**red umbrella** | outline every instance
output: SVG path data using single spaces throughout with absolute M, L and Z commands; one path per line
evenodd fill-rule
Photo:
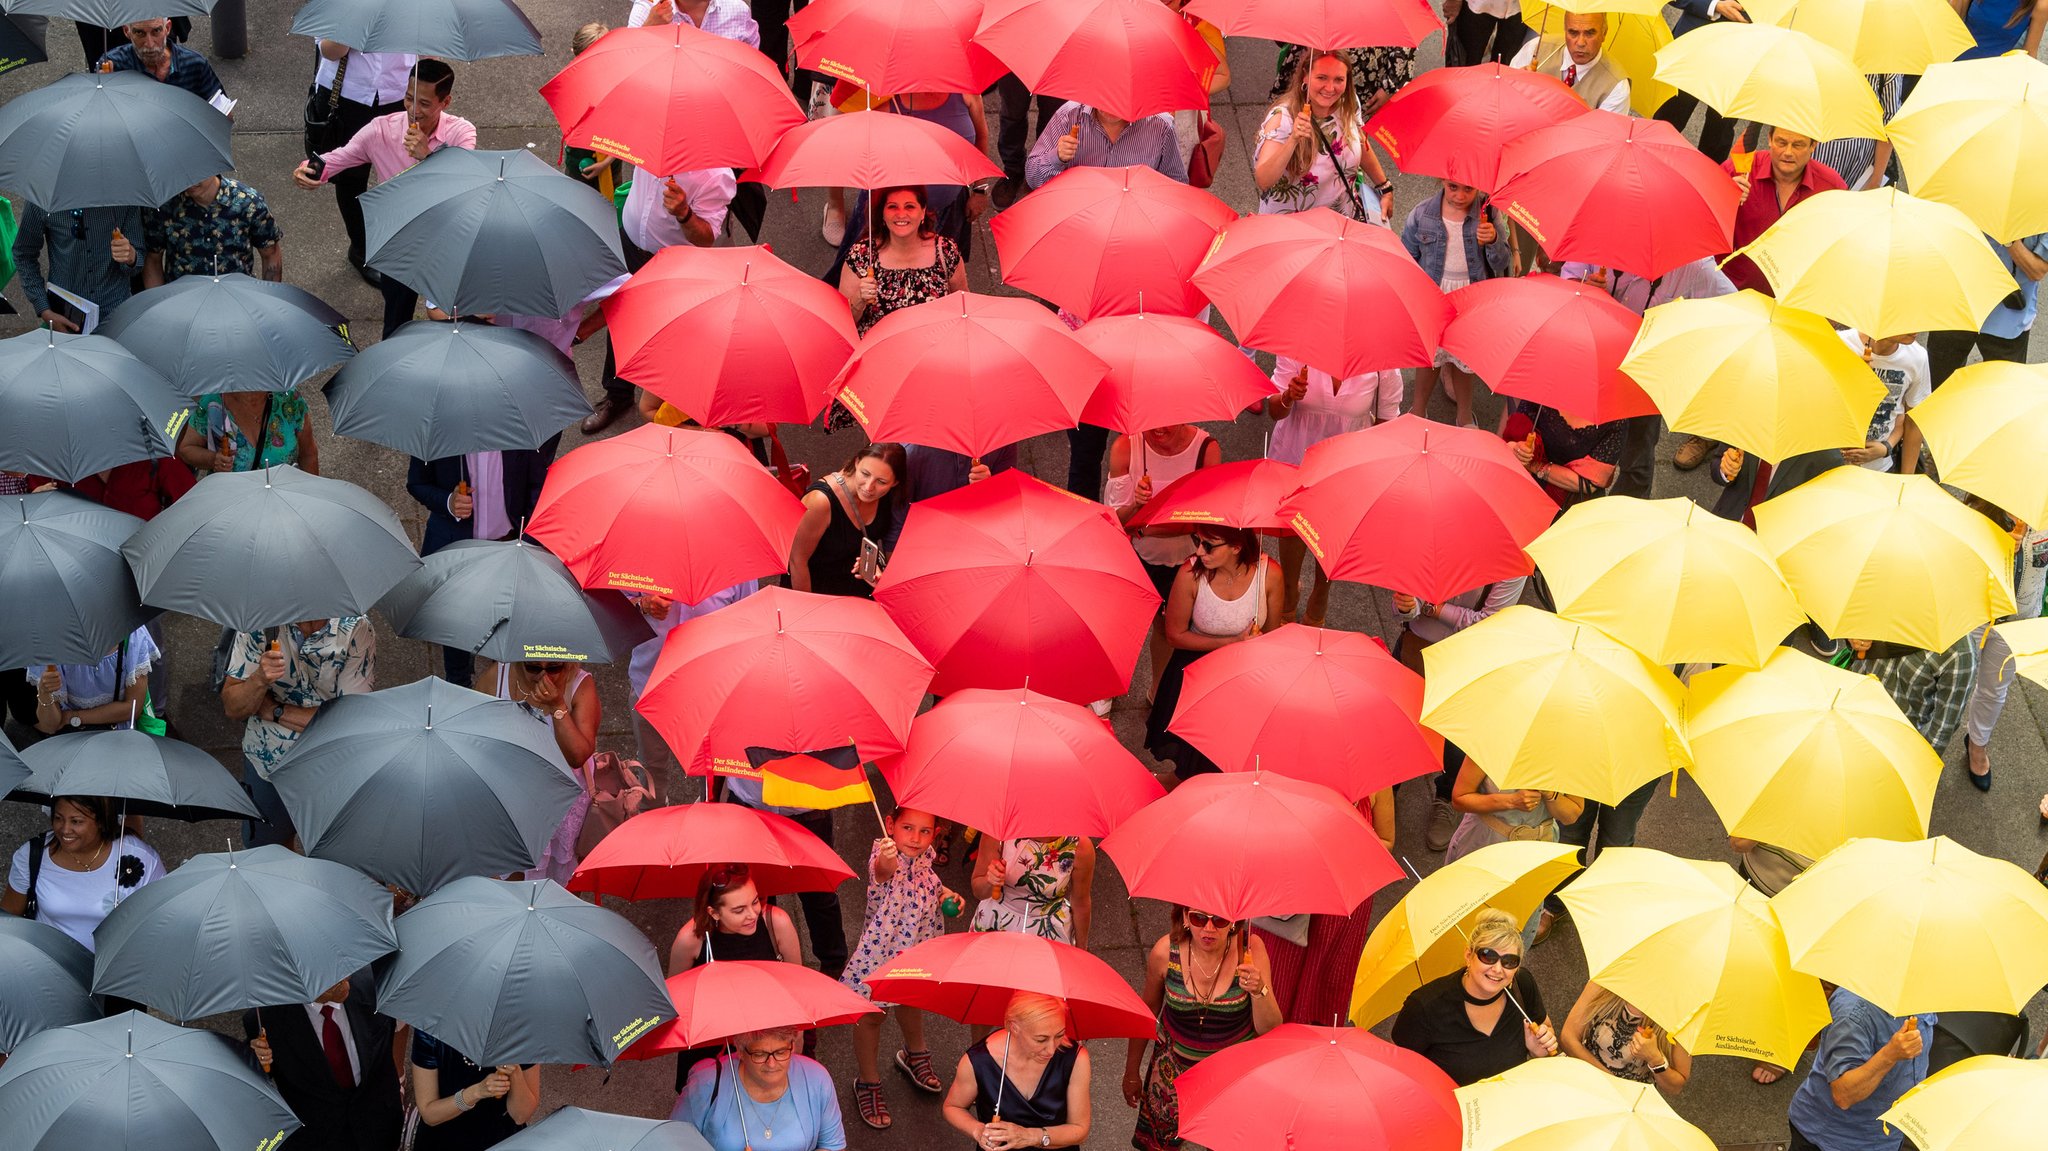
M 1441 177 L 1489 191 L 1497 186 L 1500 151 L 1508 142 L 1534 130 L 1564 122 L 1586 112 L 1586 106 L 1554 74 L 1489 64 L 1435 69 L 1418 76 L 1392 97 L 1366 124 L 1367 134 L 1393 157 L 1404 172 Z
M 804 891 L 831 891 L 855 874 L 830 847 L 794 820 L 739 804 L 702 802 L 663 807 L 641 813 L 608 833 L 585 857 L 567 885 L 568 890 L 629 899 L 695 898 L 703 873 L 723 864 L 744 863 L 763 898 Z
M 1185 10 L 1217 26 L 1225 35 L 1256 37 L 1321 49 L 1369 47 L 1415 48 L 1424 39 L 1445 26 L 1428 0 L 1378 0 L 1368 3 L 1357 0 L 1194 0 Z
M 1077 101 L 1128 121 L 1157 113 L 1209 107 L 1209 97 L 1200 75 L 1217 63 L 1214 53 L 1187 22 L 1155 0 L 987 0 L 975 40 L 1011 69 L 1031 91 Z
M 1441 767 L 1442 738 L 1420 726 L 1423 678 L 1397 662 L 1377 639 L 1357 633 L 1289 624 L 1244 642 L 1212 651 L 1190 664 L 1170 729 L 1227 771 L 1266 770 L 1328 786 L 1354 802 L 1393 784 L 1437 770 Z
M 1455 1082 L 1426 1057 L 1388 1042 L 1363 1029 L 1284 1024 L 1262 1036 L 1218 1051 L 1178 1079 L 1181 1136 L 1217 1151 L 1295 1151 L 1299 1148 L 1345 1148 L 1351 1151 L 1458 1151 L 1464 1139 Z
M 1533 566 L 1523 550 L 1556 516 L 1558 509 L 1498 436 L 1475 428 L 1455 428 L 1408 414 L 1383 424 L 1334 437 L 1309 448 L 1300 472 L 1302 487 L 1281 510 L 1332 577 L 1373 584 L 1438 602 L 1498 580 L 1527 575 Z
M 983 92 L 1008 70 L 985 49 L 971 41 L 982 14 L 982 0 L 817 0 L 788 18 L 787 27 L 800 65 L 885 94 L 920 92 Z
M 1278 508 L 1300 486 L 1297 466 L 1277 461 L 1261 459 L 1231 462 L 1197 470 L 1172 482 L 1126 522 L 1127 529 L 1148 529 L 1153 535 L 1193 531 L 1204 525 L 1254 528 L 1268 534 L 1292 534 Z
M 843 296 L 827 284 L 782 262 L 766 247 L 704 248 L 680 245 L 665 248 L 603 304 L 620 376 L 646 388 L 708 427 L 753 422 L 809 423 L 825 407 L 830 384 L 850 356 L 858 338 Z
M 1103 841 L 1101 847 L 1114 858 L 1132 893 L 1239 920 L 1256 916 L 1319 913 L 1346 916 L 1402 872 L 1359 811 L 1331 788 L 1267 772 L 1201 774 L 1183 783 L 1163 799 L 1144 808 Z
M 1108 372 L 1081 412 L 1081 421 L 1130 435 L 1179 423 L 1229 420 L 1278 390 L 1250 359 L 1207 324 L 1184 317 L 1160 314 L 1107 316 L 1086 323 L 1074 333 L 1079 343 L 1108 363 Z
M 994 218 L 991 227 L 1005 283 L 1053 301 L 1081 319 L 1140 311 L 1194 316 L 1209 302 L 1190 278 L 1220 229 L 1238 214 L 1212 194 L 1171 179 L 1151 169 L 1135 167 L 1074 167 L 1055 177 Z
M 1442 294 L 1388 228 L 1356 222 L 1322 207 L 1301 212 L 1246 217 L 1227 225 L 1193 277 L 1197 287 L 1207 293 L 1242 344 L 1293 356 L 1342 380 L 1373 370 L 1430 365 L 1451 309 Z
M 842 1025 L 882 1010 L 838 980 L 795 962 L 740 960 L 713 960 L 665 980 L 677 1016 L 641 1037 L 619 1055 L 622 1060 L 641 1060 L 701 1047 L 749 1032 L 784 1027 L 808 1028 Z
M 1065 1000 L 1070 1014 L 1070 1037 L 1078 1041 L 1107 1038 L 1149 1038 L 1158 1027 L 1153 1013 L 1114 969 L 1082 948 L 1016 931 L 954 933 L 908 948 L 865 980 L 876 1001 L 916 1007 L 971 1025 L 1000 1026 L 1013 991 L 1047 994 Z
M 1000 179 L 1004 172 L 968 140 L 947 128 L 916 117 L 885 111 L 865 110 L 828 117 L 799 126 L 784 134 L 755 171 L 744 176 L 777 187 L 848 187 L 875 189 L 905 184 L 965 186 L 984 179 Z
M 1108 366 L 1074 340 L 1072 334 L 1047 308 L 1026 299 L 957 293 L 890 313 L 870 329 L 838 379 L 837 398 L 874 441 L 901 441 L 942 448 L 975 457 L 1034 435 L 1075 426 L 1082 407 L 1102 379 Z
M 750 46 L 705 32 L 687 23 L 613 29 L 539 89 L 562 127 L 564 144 L 602 151 L 661 176 L 717 167 L 742 167 L 757 164 L 782 134 L 806 121 L 776 64 Z
M 1159 599 L 1113 512 L 1014 470 L 915 504 L 876 592 L 876 599 L 937 669 L 931 690 L 943 696 L 964 688 L 1014 689 L 1023 686 L 1076 703 L 1117 696 L 1126 690 Z
M 1596 422 L 1657 413 L 1655 404 L 1619 367 L 1633 343 L 1642 318 L 1602 290 L 1546 274 L 1481 281 L 1449 295 L 1455 314 L 1443 337 L 1444 349 L 1464 361 L 1497 393 L 1522 398 Z
M 1666 123 L 1597 110 L 1513 140 L 1502 150 L 1496 199 L 1513 221 L 1529 232 L 1553 259 L 1582 261 L 1654 278 L 1693 260 L 1729 252 L 1740 193 L 1715 161 L 1708 159 Z
M 854 597 L 836 597 L 770 587 L 717 611 L 682 623 L 667 636 L 636 709 L 658 730 L 690 774 L 708 774 L 720 760 L 744 764 L 747 747 L 820 748 L 852 744 L 868 759 L 898 753 L 931 678 L 932 668 L 875 603 Z
M 648 425 L 574 449 L 550 468 L 527 531 L 567 565 L 584 587 L 651 592 L 689 604 L 748 579 L 784 571 L 803 507 L 736 439 L 722 432 Z
M 1000 840 L 1071 835 L 1104 836 L 1141 807 L 1165 794 L 1153 776 L 1122 746 L 1113 730 L 1087 707 L 1019 688 L 1006 690 L 968 689 L 953 693 L 913 722 L 905 754 L 883 767 L 896 801 L 982 830 Z

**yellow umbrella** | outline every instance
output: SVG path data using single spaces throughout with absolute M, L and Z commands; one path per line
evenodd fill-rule
M 2048 231 L 2048 197 L 2040 193 L 2048 184 L 2048 67 L 2023 52 L 2013 52 L 2001 57 L 1932 65 L 1887 127 L 1909 185 L 1918 196 L 1956 206 L 2001 243 Z
M 1525 549 L 1541 567 L 1560 616 L 1592 624 L 1661 665 L 1699 661 L 1759 666 L 1782 638 L 1805 620 L 1781 574 L 1752 532 L 1737 521 L 1723 520 L 1684 498 L 1658 500 L 1613 497 L 1580 503 L 1572 508 Z
M 1407 997 L 1421 985 L 1459 970 L 1471 926 L 1483 909 L 1496 908 L 1525 923 L 1548 893 L 1579 867 L 1575 846 L 1531 840 L 1494 843 L 1469 853 L 1422 878 L 1374 928 L 1366 944 L 1355 977 L 1349 1016 L 1357 1026 L 1369 1028 L 1397 1012 Z
M 1843 53 L 1864 74 L 1903 73 L 1919 76 L 1932 64 L 1948 62 L 1974 45 L 1974 38 L 1947 0 L 1745 0 L 1744 9 L 1753 21 L 1791 28 L 1808 34 Z
M 1628 8 L 1603 9 L 1603 0 L 1570 0 L 1575 6 L 1571 9 L 1539 0 L 1521 0 L 1522 19 L 1539 36 L 1563 37 L 1563 18 L 1570 13 L 1608 10 L 1608 33 L 1602 50 L 1630 80 L 1630 107 L 1638 116 L 1651 117 L 1677 90 L 1655 77 L 1657 51 L 1673 41 L 1668 24 L 1659 11 L 1624 0 Z
M 1845 465 L 1756 506 L 1757 537 L 1776 560 L 1803 609 L 1831 636 L 1892 641 L 1940 651 L 1973 628 L 2015 611 L 2012 581 L 2013 538 L 1987 518 L 1957 501 L 1924 475 L 1899 475 Z
M 2041 1101 L 2048 1096 L 2048 1062 L 1985 1054 L 1962 1060 L 1933 1075 L 1908 1091 L 1880 1119 L 1905 1133 L 1919 1151 L 2007 1151 L 2039 1144 L 2042 1124 Z
M 1686 733 L 1694 761 L 1692 774 L 1730 834 L 1772 844 L 1818 859 L 1853 838 L 1923 839 L 1943 762 L 1874 677 L 1842 669 L 1787 648 L 1779 648 L 1759 671 L 1722 667 L 1694 676 L 1688 687 Z
M 1579 1059 L 1564 1056 L 1527 1061 L 1502 1075 L 1456 1089 L 1464 1125 L 1462 1151 L 1714 1151 L 1715 1143 L 1702 1131 L 1681 1119 L 1653 1085 L 1619 1079 Z
M 1719 297 L 1677 300 L 1650 308 L 1621 367 L 1653 400 L 1674 429 L 1729 443 L 1772 462 L 1809 451 L 1862 445 L 1873 413 L 1887 392 L 1873 372 L 1824 319 L 1804 310 L 1783 305 L 1751 289 Z
M 1912 419 L 1923 434 L 1939 466 L 1942 481 L 1987 499 L 2027 524 L 2048 524 L 2048 470 L 2041 465 L 2048 459 L 2048 365 L 1987 360 L 1956 371 L 1943 386 L 1912 411 Z
M 1865 75 L 1844 54 L 1805 33 L 1771 25 L 1718 22 L 1696 29 L 1656 52 L 1656 77 L 1696 96 L 1725 115 L 1757 120 L 1823 141 L 1849 137 L 1880 139 L 1885 135 L 1883 111 Z
M 1771 900 L 1784 931 L 1794 968 L 1847 988 L 1892 1015 L 1955 1011 L 2019 1013 L 2048 980 L 2048 889 L 2012 862 L 1981 856 L 1945 837 L 1903 843 L 1876 839 L 1856 840 L 1832 853 L 1796 878 Z
M 1649 781 L 1686 763 L 1680 731 L 1683 688 L 1671 673 L 1590 624 L 1574 623 L 1532 607 L 1515 605 L 1426 649 L 1422 723 L 1457 742 L 1500 788 L 1554 791 L 1613 804 Z
M 1725 863 L 1684 859 L 1651 849 L 1620 847 L 1601 850 L 1595 864 L 1559 895 L 1570 910 L 1587 958 L 1589 981 L 1615 993 L 1661 1025 L 1692 1055 L 1735 1055 L 1792 1067 L 1813 1035 L 1829 1022 L 1830 1013 L 1818 979 L 1792 971 L 1784 937 L 1768 900 Z
M 2016 285 L 1973 221 L 1955 208 L 1886 188 L 1859 192 L 1826 190 L 1794 206 L 1744 250 L 1770 281 L 1780 302 L 1834 319 L 1878 338 L 1934 330 L 1974 331 Z
M 2006 641 L 2015 662 L 2014 673 L 2048 688 L 2048 617 L 1999 623 L 1995 628 Z

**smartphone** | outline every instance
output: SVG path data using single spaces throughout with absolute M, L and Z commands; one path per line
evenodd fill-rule
M 854 570 L 856 576 L 872 586 L 876 584 L 886 563 L 882 548 L 872 540 L 864 538 L 860 542 L 860 552 Z
M 309 153 L 306 163 L 313 179 L 317 181 L 324 177 L 325 162 L 322 157 Z

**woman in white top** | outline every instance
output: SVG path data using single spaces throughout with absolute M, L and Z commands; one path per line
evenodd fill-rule
M 95 950 L 93 932 L 118 903 L 141 886 L 162 877 L 165 870 L 157 853 L 141 840 L 122 834 L 112 800 L 102 797 L 65 797 L 52 800 L 49 835 L 23 844 L 12 857 L 4 895 L 0 895 L 0 911 L 13 915 L 32 914 L 34 920 L 56 927 L 89 950 Z
M 1341 381 L 1290 356 L 1278 355 L 1271 379 L 1275 386 L 1285 390 L 1265 400 L 1265 411 L 1275 422 L 1266 450 L 1266 458 L 1299 466 L 1308 448 L 1329 438 L 1398 417 L 1405 384 L 1398 369 L 1365 373 Z M 1298 596 L 1307 547 L 1292 534 L 1279 537 L 1278 548 L 1283 590 L 1282 618 L 1318 627 L 1324 624 L 1331 581 L 1319 566 L 1313 567 L 1313 584 L 1306 609 L 1297 616 Z
M 37 686 L 36 729 L 46 735 L 78 730 L 128 730 L 147 695 L 148 676 L 162 653 L 146 629 L 138 628 L 96 663 L 89 665 L 43 665 L 29 669 L 29 680 Z
M 1289 83 L 1286 97 L 1270 109 L 1260 128 L 1254 164 L 1255 181 L 1260 191 L 1259 214 L 1288 213 L 1321 206 L 1365 222 L 1383 223 L 1392 213 L 1392 186 L 1363 132 L 1364 119 L 1352 81 L 1349 55 L 1339 52 L 1303 54 Z
M 1126 523 L 1168 485 L 1195 470 L 1221 463 L 1221 445 L 1194 425 L 1184 423 L 1148 430 L 1138 437 L 1119 436 L 1109 449 L 1110 470 L 1101 499 Z M 1194 552 L 1187 534 L 1135 535 L 1133 545 L 1163 602 L 1168 598 L 1176 572 Z M 1147 700 L 1156 692 L 1168 653 L 1162 613 L 1155 616 L 1148 643 L 1153 673 Z
M 1254 637 L 1273 624 L 1280 614 L 1281 598 L 1277 565 L 1262 553 L 1256 532 L 1251 529 L 1204 526 L 1190 537 L 1195 555 L 1177 572 L 1165 610 L 1166 634 L 1173 651 L 1160 683 L 1147 726 L 1146 748 L 1155 758 L 1173 763 L 1179 779 L 1218 769 L 1207 758 L 1166 729 L 1176 708 L 1186 668 L 1202 654 Z
M 565 885 L 577 864 L 575 846 L 591 801 L 590 780 L 584 769 L 594 752 L 601 719 L 600 703 L 594 678 L 582 666 L 559 662 L 502 663 L 498 666 L 496 697 L 511 700 L 550 728 L 566 765 L 584 786 L 584 792 L 566 814 L 528 878 L 551 878 Z

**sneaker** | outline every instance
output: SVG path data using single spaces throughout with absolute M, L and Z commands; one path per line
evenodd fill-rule
M 1449 802 L 1437 797 L 1432 804 L 1432 813 L 1425 840 L 1427 850 L 1434 852 L 1442 852 L 1446 849 L 1458 823 L 1458 815 Z
M 1690 436 L 1676 451 L 1673 458 L 1674 465 L 1678 470 L 1685 471 L 1695 469 L 1704 461 L 1714 445 L 1713 441 L 1699 436 Z

